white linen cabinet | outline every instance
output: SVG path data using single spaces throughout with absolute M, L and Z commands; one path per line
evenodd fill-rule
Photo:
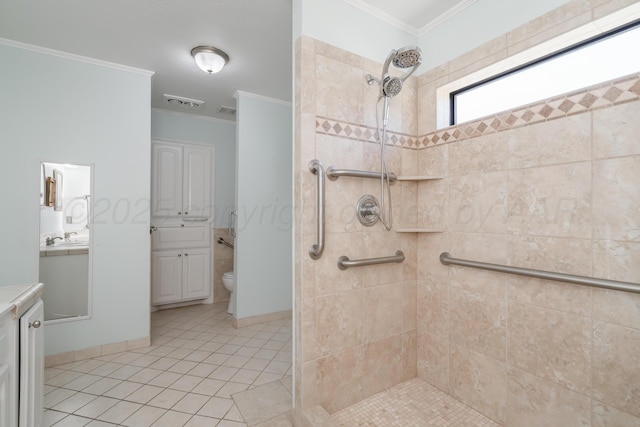
M 151 304 L 157 306 L 199 300 L 209 299 L 213 293 L 212 270 L 212 229 L 213 147 L 163 141 L 152 141 L 151 210 L 152 217 L 151 292 Z
M 152 157 L 151 204 L 151 216 L 158 218 L 175 218 L 189 220 L 200 220 L 212 217 L 212 149 L 208 147 L 185 144 L 153 141 L 152 146 Z

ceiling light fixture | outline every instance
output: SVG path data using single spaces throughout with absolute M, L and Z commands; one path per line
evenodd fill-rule
M 229 56 L 221 50 L 214 47 L 203 46 L 199 46 L 191 49 L 191 54 L 199 68 L 210 74 L 217 73 L 226 65 L 229 60 Z

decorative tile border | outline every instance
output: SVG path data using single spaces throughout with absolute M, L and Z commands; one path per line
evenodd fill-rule
M 374 143 L 378 143 L 377 128 L 346 122 L 324 117 L 317 116 L 316 121 L 316 133 L 355 140 Z M 415 136 L 395 132 L 387 131 L 387 140 L 389 145 L 397 146 L 407 148 L 417 148 L 418 140 Z
M 561 118 L 629 102 L 640 100 L 640 74 L 638 74 L 583 89 L 533 104 L 436 131 L 422 136 L 416 137 L 406 134 L 388 132 L 389 144 L 410 149 L 419 149 L 463 140 Z M 316 117 L 316 133 L 369 142 L 377 143 L 377 130 L 371 127 L 345 122 L 323 117 Z

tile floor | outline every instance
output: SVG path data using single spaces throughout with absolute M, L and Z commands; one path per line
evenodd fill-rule
M 226 313 L 226 303 L 199 305 L 159 311 L 151 314 L 151 347 L 104 356 L 45 369 L 44 427 L 99 426 L 163 427 L 195 427 L 200 426 L 235 427 L 248 426 L 231 395 L 282 379 L 290 381 L 292 361 L 291 344 L 291 319 L 279 320 L 237 329 L 231 325 L 231 316 Z
M 395 427 L 423 427 L 427 426 L 442 427 L 500 427 L 496 423 L 450 396 L 444 393 L 420 379 L 414 378 L 368 398 L 342 410 L 335 412 L 332 417 L 337 426 L 350 427 L 370 427 L 374 426 Z

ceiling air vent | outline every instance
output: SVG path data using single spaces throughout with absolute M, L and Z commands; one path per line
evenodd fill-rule
M 205 103 L 204 101 L 193 99 L 177 96 L 166 94 L 163 95 L 164 103 L 177 107 L 182 107 L 186 109 L 197 109 L 203 106 Z
M 224 106 L 220 105 L 217 111 L 220 113 L 231 114 L 235 114 L 236 112 L 236 108 L 232 107 Z

